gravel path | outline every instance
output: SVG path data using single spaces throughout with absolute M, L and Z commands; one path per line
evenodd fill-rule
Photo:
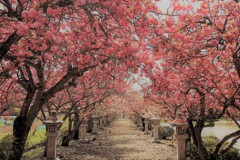
M 176 156 L 175 143 L 173 147 L 171 140 L 162 140 L 160 144 L 156 144 L 151 142 L 152 138 L 150 135 L 145 135 L 138 129 L 133 124 L 129 119 L 116 119 L 112 125 L 101 130 L 97 136 L 97 140 L 92 142 L 88 144 L 82 144 L 77 141 L 71 142 L 70 146 L 66 148 L 64 147 L 59 147 L 58 150 L 59 156 L 61 160 L 175 160 Z

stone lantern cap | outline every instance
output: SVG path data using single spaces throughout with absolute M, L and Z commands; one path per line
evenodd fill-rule
M 56 133 L 57 133 L 58 129 L 58 126 L 62 123 L 64 122 L 60 120 L 58 120 L 57 113 L 54 109 L 52 112 L 51 110 L 51 114 L 46 120 L 42 122 L 45 126 L 46 124 L 46 128 L 47 134 Z
M 147 116 L 144 120 L 144 123 L 149 123 L 150 122 L 148 117 Z
M 160 119 L 157 113 L 155 112 L 153 117 L 150 119 L 153 123 L 154 124 L 158 124 L 160 120 Z
M 180 112 L 178 112 L 176 117 L 175 120 L 170 124 L 173 126 L 177 126 L 175 127 L 182 126 L 188 126 L 188 124 L 186 118 L 184 118 L 183 114 Z
M 95 115 L 90 116 L 95 119 L 99 118 L 101 116 Z
M 51 113 L 52 114 L 48 117 L 47 118 L 45 121 L 42 122 L 45 124 L 51 124 L 62 123 L 62 122 L 60 119 L 59 121 L 57 115 L 58 115 L 56 110 L 52 110 Z

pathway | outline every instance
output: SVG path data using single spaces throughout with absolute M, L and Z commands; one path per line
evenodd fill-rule
M 172 160 L 176 159 L 176 155 L 175 146 L 172 146 L 172 142 L 169 140 L 162 140 L 160 144 L 156 144 L 149 141 L 153 138 L 149 135 L 145 135 L 138 129 L 137 129 L 129 119 L 118 119 L 113 122 L 112 126 L 104 128 L 104 130 L 101 130 L 98 136 L 97 135 L 97 140 L 88 144 L 81 144 L 76 141 L 71 143 L 69 147 L 65 148 L 59 147 L 58 152 L 61 160 L 159 160 Z

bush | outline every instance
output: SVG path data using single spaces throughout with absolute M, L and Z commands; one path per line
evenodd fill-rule
M 204 145 L 209 153 L 209 154 L 213 152 L 215 148 L 217 143 L 220 141 L 217 137 L 213 136 L 206 136 L 208 137 L 203 137 L 203 141 Z M 187 156 L 187 160 L 192 160 L 201 159 L 198 153 L 197 152 L 197 148 L 190 142 L 188 143 L 187 144 L 187 150 L 186 148 Z M 239 150 L 237 148 L 233 147 L 228 151 L 228 152 L 223 155 L 222 155 L 221 159 L 226 160 L 239 160 L 240 158 Z M 223 147 L 227 145 L 228 143 L 228 142 L 224 144 Z
M 234 147 L 232 147 L 227 153 L 222 156 L 222 159 L 225 160 L 239 160 L 240 158 L 240 156 L 239 149 L 238 149 Z
M 167 138 L 172 136 L 174 133 L 174 131 L 172 127 L 168 126 L 163 126 L 165 127 L 161 126 L 160 125 L 159 132 L 159 138 L 162 139 L 167 139 Z
M 5 136 L 1 139 L 0 144 L 0 159 L 7 159 L 7 156 L 11 148 L 12 143 L 13 139 L 13 136 L 9 134 Z

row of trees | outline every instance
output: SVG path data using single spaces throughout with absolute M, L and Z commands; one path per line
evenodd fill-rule
M 146 0 L 135 1 L 99 0 L 22 0 L 1 0 L 0 3 L 0 75 L 0 114 L 4 113 L 9 107 L 18 106 L 22 109 L 14 121 L 13 130 L 13 136 L 14 138 L 12 148 L 8 158 L 10 160 L 20 159 L 23 153 L 25 144 L 27 137 L 35 118 L 42 112 L 43 116 L 45 110 L 54 108 L 53 103 L 60 100 L 60 96 L 67 101 L 71 100 L 72 105 L 64 105 L 68 118 L 72 112 L 77 113 L 87 112 L 90 108 L 96 107 L 98 102 L 102 102 L 106 98 L 114 92 L 121 92 L 125 87 L 120 83 L 126 78 L 130 72 L 137 72 L 137 68 L 140 64 L 138 58 L 147 48 L 144 40 L 147 38 L 151 30 L 150 22 L 152 18 L 146 14 L 155 8 L 153 3 Z M 57 104 L 58 110 L 64 109 Z
M 192 138 L 202 159 L 218 158 L 227 151 L 236 141 L 240 135 L 238 131 L 224 137 L 217 146 L 213 153 L 208 153 L 202 142 L 201 132 L 203 128 L 207 126 L 206 122 L 212 124 L 216 119 L 230 117 L 238 125 L 234 113 L 239 114 L 239 87 L 240 67 L 239 56 L 240 52 L 239 39 L 239 14 L 240 7 L 238 1 L 229 0 L 227 1 L 203 0 L 199 2 L 195 0 L 188 0 L 184 1 L 170 0 L 171 4 L 164 13 L 158 1 L 138 0 L 121 1 L 113 0 L 48 0 L 44 1 L 38 0 L 0 0 L 0 66 L 0 115 L 13 106 L 18 106 L 21 110 L 14 122 L 13 129 L 14 142 L 8 160 L 21 159 L 28 134 L 35 119 L 41 112 L 41 120 L 46 118 L 45 111 L 55 109 L 64 113 L 64 120 L 72 121 L 71 115 L 75 115 L 74 127 L 69 129 L 68 136 L 72 137 L 75 133 L 84 116 L 115 94 L 125 92 L 127 85 L 123 83 L 132 73 L 142 72 L 152 83 L 144 88 L 145 97 L 159 104 L 157 109 L 169 118 L 174 118 L 176 110 L 182 110 L 187 116 Z M 139 111 L 141 105 L 138 101 L 130 108 L 124 108 L 125 112 Z M 223 143 L 232 137 L 233 139 L 226 148 L 222 148 Z M 156 110 L 156 106 L 147 110 Z
M 240 103 L 239 99 L 240 91 L 239 79 L 240 75 L 240 11 L 239 13 L 240 5 L 237 1 L 219 1 L 211 0 L 198 2 L 193 0 L 182 3 L 179 1 L 172 1 L 172 5 L 169 9 L 165 21 L 161 21 L 156 27 L 159 30 L 153 35 L 159 39 L 151 41 L 153 51 L 152 52 L 155 57 L 155 66 L 150 70 L 145 70 L 152 83 L 144 86 L 145 97 L 159 104 L 161 111 L 170 118 L 175 116 L 177 110 L 181 110 L 185 115 L 188 122 L 192 140 L 199 154 L 203 160 L 214 159 L 218 159 L 232 147 L 240 137 L 240 130 L 225 136 L 215 147 L 213 152 L 209 153 L 203 143 L 201 133 L 204 127 L 214 126 L 214 122 L 221 118 L 231 118 L 240 129 L 240 125 L 236 118 L 240 116 Z M 231 139 L 227 146 L 223 147 L 225 142 Z

